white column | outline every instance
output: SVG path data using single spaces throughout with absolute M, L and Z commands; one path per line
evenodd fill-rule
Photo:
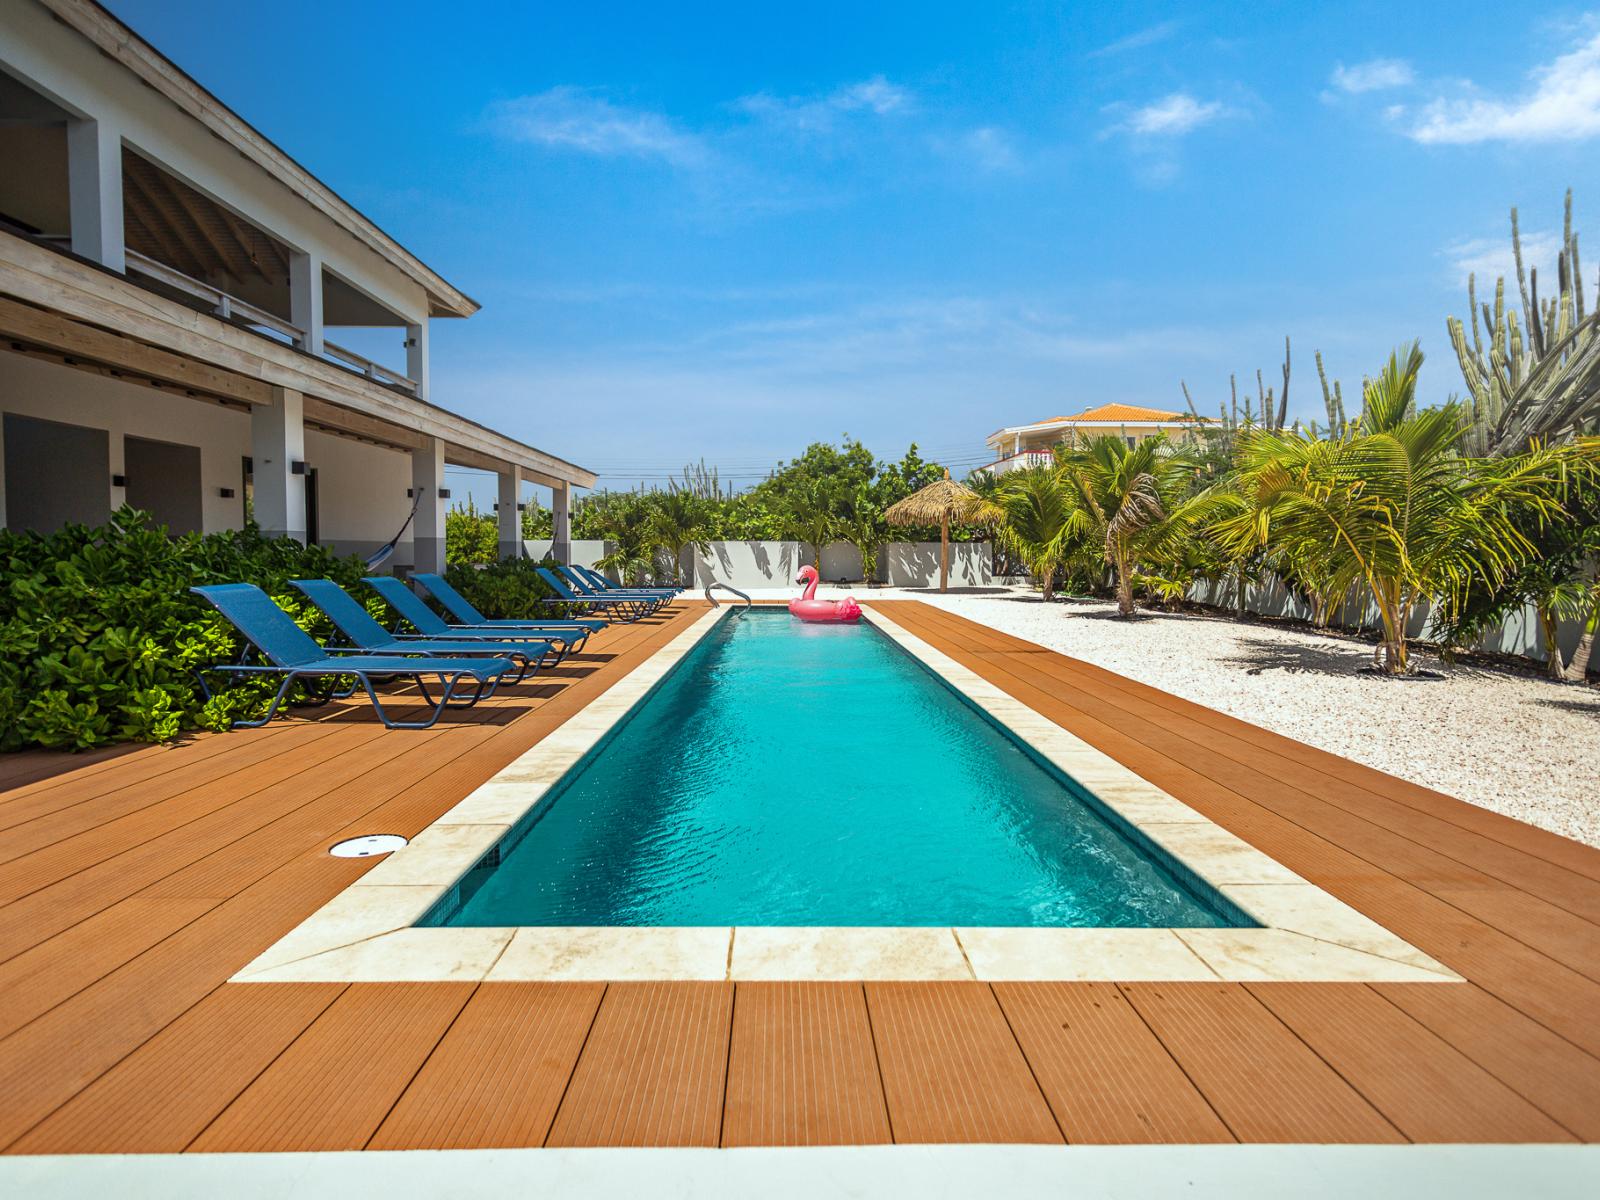
M 419 398 L 427 400 L 429 389 L 429 328 L 427 322 L 406 325 L 406 375 L 417 384 Z
M 72 250 L 120 273 L 126 269 L 124 236 L 121 137 L 115 128 L 97 120 L 71 120 L 67 128 L 69 200 Z
M 571 560 L 570 513 L 571 485 L 567 482 L 562 482 L 552 487 L 552 554 L 557 562 L 570 565 Z
M 109 511 L 114 512 L 126 503 L 126 483 L 119 487 L 114 481 L 119 478 L 126 479 L 125 434 L 120 428 L 113 428 L 108 431 L 108 462 L 110 478 L 106 481 L 109 487 Z
M 523 543 L 519 507 L 522 492 L 520 467 L 509 465 L 498 473 L 498 507 L 497 516 L 498 538 L 498 555 L 502 559 L 523 557 Z
M 307 535 L 305 476 L 294 472 L 295 463 L 304 464 L 303 396 L 299 391 L 275 386 L 271 390 L 271 404 L 252 406 L 251 415 L 253 512 L 255 522 L 267 536 L 289 536 L 304 543 Z
M 441 573 L 445 566 L 445 522 L 446 502 L 439 495 L 445 480 L 443 442 L 436 438 L 429 438 L 427 447 L 411 451 L 413 489 L 423 489 L 413 525 L 414 570 Z
M 290 259 L 291 322 L 303 332 L 296 344 L 308 353 L 319 355 L 323 354 L 324 332 L 322 273 L 322 261 L 318 255 L 294 252 Z

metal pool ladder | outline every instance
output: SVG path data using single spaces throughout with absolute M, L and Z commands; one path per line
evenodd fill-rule
M 712 593 L 713 588 L 721 588 L 734 594 L 744 601 L 744 609 L 740 612 L 741 616 L 752 607 L 752 600 L 747 594 L 729 584 L 718 581 L 711 581 L 706 586 L 704 590 L 705 597 L 713 607 L 721 607 Z

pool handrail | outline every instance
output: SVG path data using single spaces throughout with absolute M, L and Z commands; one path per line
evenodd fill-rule
M 753 601 L 749 595 L 727 583 L 720 581 L 712 580 L 706 584 L 704 591 L 705 597 L 714 609 L 721 606 L 712 594 L 713 588 L 720 588 L 730 592 L 744 600 L 744 607 L 740 613 L 741 617 L 753 607 Z

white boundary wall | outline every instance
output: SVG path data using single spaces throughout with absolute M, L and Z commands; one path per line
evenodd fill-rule
M 800 568 L 814 561 L 810 544 L 797 541 L 713 541 L 705 554 L 690 546 L 682 556 L 682 576 L 692 587 L 701 588 L 714 581 L 740 588 L 792 586 Z M 879 550 L 878 581 L 907 588 L 938 585 L 939 543 L 887 543 Z M 950 544 L 950 583 L 955 586 L 984 586 L 992 582 L 990 545 L 985 542 Z M 862 582 L 862 559 L 857 548 L 839 541 L 823 548 L 820 574 L 824 582 Z M 573 562 L 593 568 L 608 551 L 609 544 L 594 540 L 572 541 Z M 526 554 L 538 560 L 551 551 L 550 539 L 525 541 Z
M 1546 657 L 1537 614 L 1531 606 L 1524 606 L 1476 644 L 1472 649 L 1527 658 L 1542 663 Z M 1275 577 L 1246 587 L 1245 611 L 1262 616 L 1309 621 L 1313 614 L 1303 599 Z M 1348 602 L 1336 611 L 1330 625 L 1345 629 L 1378 629 L 1380 625 L 1376 607 L 1364 602 Z M 1234 610 L 1235 598 L 1233 586 L 1223 582 L 1206 582 L 1191 588 L 1188 599 L 1229 611 Z M 1431 609 L 1425 603 L 1413 613 L 1407 632 L 1408 637 L 1419 638 L 1427 635 Z M 1559 643 L 1564 654 L 1570 656 L 1580 636 L 1580 627 L 1574 622 L 1561 622 L 1558 632 Z

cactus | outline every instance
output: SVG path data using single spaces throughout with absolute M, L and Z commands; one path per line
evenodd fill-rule
M 1217 421 L 1207 421 L 1205 428 L 1215 434 L 1225 456 L 1231 459 L 1237 435 L 1241 429 L 1260 427 L 1272 431 L 1283 430 L 1286 421 L 1291 371 L 1290 340 L 1286 335 L 1284 360 L 1282 366 L 1282 391 L 1278 393 L 1266 386 L 1260 368 L 1256 371 L 1258 390 L 1254 403 L 1249 393 L 1245 394 L 1242 420 L 1236 375 L 1230 375 L 1231 404 L 1225 403 L 1220 406 L 1220 415 Z M 1198 422 L 1206 419 L 1200 416 L 1185 381 L 1180 380 L 1180 386 L 1190 412 Z M 1259 402 L 1259 413 L 1255 406 Z
M 1315 358 L 1318 375 L 1322 390 L 1328 421 L 1328 436 L 1332 438 L 1342 437 L 1348 428 L 1343 402 L 1341 385 L 1338 380 L 1333 380 L 1331 391 L 1320 351 L 1316 351 Z M 1311 437 L 1315 440 L 1318 436 L 1318 425 L 1312 420 L 1310 427 Z
M 1562 246 L 1557 259 L 1557 295 L 1540 299 L 1537 270 L 1525 268 L 1517 208 L 1511 210 L 1512 244 L 1521 314 L 1506 305 L 1504 277 L 1497 279 L 1493 306 L 1478 301 L 1475 276 L 1468 276 L 1469 341 L 1467 324 L 1452 315 L 1446 324 L 1470 397 L 1471 424 L 1463 440 L 1464 452 L 1482 457 L 1519 453 L 1535 440 L 1547 442 L 1594 430 L 1600 423 L 1600 281 L 1597 285 L 1595 312 L 1587 316 L 1577 236 L 1572 227 L 1572 192 L 1565 196 Z

